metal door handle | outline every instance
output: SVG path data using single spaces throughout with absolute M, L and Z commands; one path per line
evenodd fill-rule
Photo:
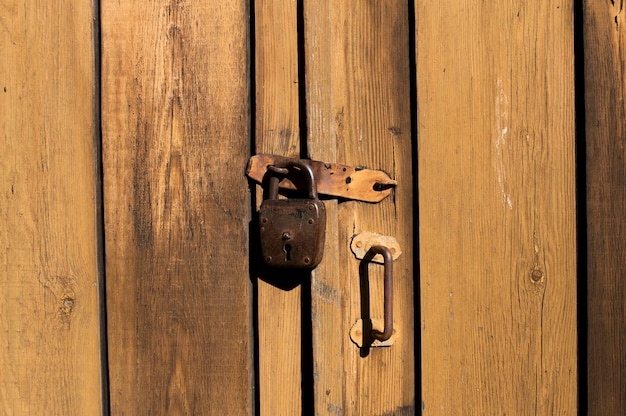
M 390 249 L 385 246 L 379 245 L 373 245 L 368 251 L 362 261 L 369 262 L 377 254 L 382 254 L 384 261 L 384 328 L 382 332 L 377 330 L 372 329 L 371 334 L 373 338 L 382 341 L 388 340 L 393 335 L 393 258 Z

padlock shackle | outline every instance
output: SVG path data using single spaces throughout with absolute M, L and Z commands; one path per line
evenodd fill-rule
M 268 194 L 268 199 L 277 199 L 278 195 L 279 180 L 276 174 L 286 174 L 285 169 L 292 167 L 296 167 L 305 174 L 308 186 L 308 195 L 310 199 L 318 199 L 317 191 L 316 187 L 314 174 L 311 166 L 300 160 L 288 160 L 288 161 L 268 167 L 268 170 L 274 174 L 270 179 Z

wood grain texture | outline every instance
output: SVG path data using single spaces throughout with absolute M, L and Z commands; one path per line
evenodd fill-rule
M 422 367 L 423 414 L 575 414 L 577 405 L 575 174 L 574 143 L 573 24 L 572 0 L 548 2 L 532 0 L 524 2 L 456 2 L 445 6 L 429 1 L 416 2 L 418 104 Z
M 300 157 L 299 104 L 298 91 L 297 4 L 296 0 L 255 0 L 255 53 L 256 99 L 255 103 L 256 153 L 267 153 L 293 157 Z M 287 284 L 287 288 L 281 284 L 293 280 L 293 275 L 275 276 L 275 272 L 259 269 L 258 274 L 257 289 L 259 388 L 259 409 L 262 416 L 302 414 L 302 390 L 301 351 L 302 324 L 301 315 L 301 286 Z M 263 193 L 261 186 L 256 186 L 257 209 L 260 205 Z M 254 247 L 260 253 L 260 246 Z
M 0 415 L 96 415 L 102 412 L 100 355 L 99 280 L 96 235 L 96 166 L 94 104 L 94 71 L 93 12 L 91 2 L 66 0 L 49 2 L 3 1 L 0 5 L 0 256 Z
M 584 1 L 584 49 L 586 130 L 587 148 L 588 298 L 588 415 L 622 414 L 626 406 L 626 325 L 626 249 L 626 166 L 624 150 L 626 146 L 626 107 L 624 101 L 626 90 L 626 75 L 624 71 L 626 63 L 626 11 L 622 2 L 606 1 Z
M 399 183 L 393 195 L 376 205 L 353 201 L 327 200 L 327 233 L 324 261 L 312 274 L 312 296 L 315 415 L 404 415 L 415 414 L 415 384 L 413 318 L 413 247 L 412 175 L 408 11 L 406 2 L 337 2 L 305 2 L 306 102 L 307 106 L 308 146 L 311 157 L 319 160 L 384 170 Z M 380 265 L 370 264 L 368 283 L 359 274 L 359 262 L 349 250 L 352 235 L 366 231 L 395 236 L 404 252 L 394 264 L 394 318 L 397 340 L 392 347 L 361 350 L 349 339 L 350 329 L 357 319 L 383 318 L 383 269 Z
M 253 412 L 252 394 L 251 289 L 248 266 L 250 197 L 244 170 L 249 153 L 249 116 L 246 1 L 176 1 L 101 2 L 103 70 L 102 80 L 103 144 L 108 326 L 111 409 L 113 414 L 146 415 L 151 414 L 244 415 Z

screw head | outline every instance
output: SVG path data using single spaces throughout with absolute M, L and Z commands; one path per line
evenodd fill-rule
M 272 261 L 272 257 L 271 256 L 267 256 L 265 259 L 266 263 L 270 263 Z
M 283 240 L 287 240 L 291 239 L 291 234 L 290 236 L 289 232 L 283 232 L 282 234 L 282 238 Z
M 305 264 L 309 264 L 311 261 L 312 260 L 308 257 L 304 257 L 303 261 Z
M 264 216 L 261 220 L 261 222 L 265 224 L 266 223 L 268 222 L 268 219 L 265 217 Z
M 311 218 L 311 219 L 308 220 L 309 225 L 310 224 L 314 224 L 315 220 Z

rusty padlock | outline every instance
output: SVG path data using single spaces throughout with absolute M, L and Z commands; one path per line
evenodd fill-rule
M 260 237 L 262 254 L 266 264 L 273 267 L 292 268 L 313 268 L 319 264 L 322 259 L 325 238 L 326 214 L 324 203 L 318 199 L 313 171 L 309 165 L 299 160 L 290 160 L 279 166 L 272 166 L 268 167 L 271 176 L 269 181 L 268 198 L 262 201 L 259 213 Z M 293 174 L 296 169 L 306 177 L 308 188 L 308 199 L 278 199 L 279 175 Z

